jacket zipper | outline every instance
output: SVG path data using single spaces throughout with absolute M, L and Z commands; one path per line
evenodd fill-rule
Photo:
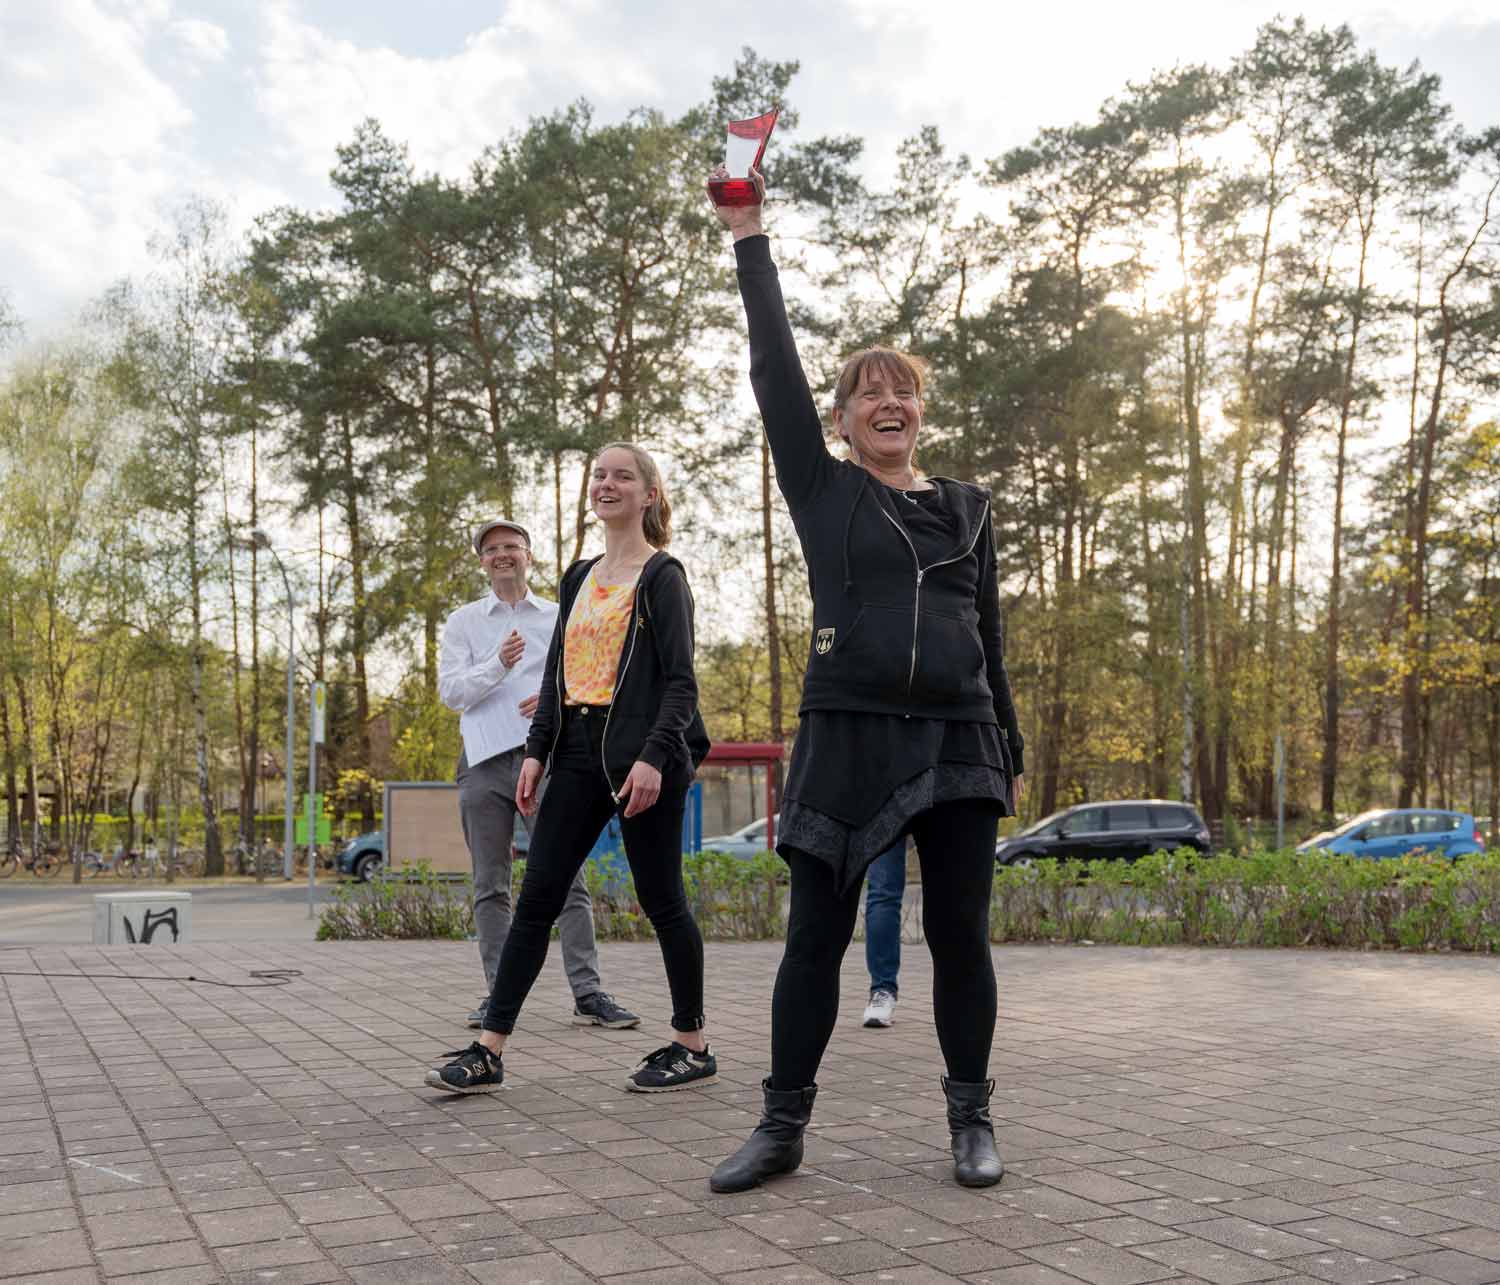
M 925 575 L 930 571 L 967 558 L 977 543 L 982 526 L 977 526 L 970 544 L 963 552 L 945 560 L 922 567 L 913 543 L 903 525 L 881 505 L 879 510 L 896 529 L 911 551 L 915 568 L 915 586 L 912 641 L 907 691 L 906 695 L 910 698 L 915 674 L 920 616 L 920 592 Z

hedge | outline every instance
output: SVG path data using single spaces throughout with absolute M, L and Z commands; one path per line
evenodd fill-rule
M 990 906 L 990 936 L 994 942 L 1070 942 L 1275 947 L 1387 948 L 1500 952 L 1500 853 L 1450 860 L 1425 854 L 1381 862 L 1319 852 L 1253 851 L 1246 855 L 1200 855 L 1185 849 L 1153 854 L 1134 863 L 1042 860 L 1026 867 L 996 867 Z M 450 881 L 420 867 L 414 875 L 341 886 L 320 920 L 317 938 L 353 940 L 392 938 L 467 938 L 473 934 L 470 881 Z M 763 940 L 783 937 L 786 924 L 786 867 L 770 852 L 746 861 L 709 851 L 684 858 L 684 885 L 705 939 Z M 628 875 L 589 863 L 586 874 L 600 940 L 646 940 L 653 935 Z M 517 886 L 525 865 L 517 861 Z

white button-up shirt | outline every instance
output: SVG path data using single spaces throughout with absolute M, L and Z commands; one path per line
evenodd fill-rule
M 538 693 L 558 612 L 557 604 L 529 592 L 513 607 L 492 591 L 454 611 L 444 624 L 440 642 L 438 688 L 442 703 L 461 714 L 460 729 L 469 766 L 525 744 L 531 720 L 519 711 L 519 702 Z M 523 656 L 515 667 L 507 669 L 500 659 L 500 645 L 514 628 L 526 640 Z

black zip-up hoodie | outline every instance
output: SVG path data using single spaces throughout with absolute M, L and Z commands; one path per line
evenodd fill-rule
M 754 235 L 735 242 L 739 284 L 748 319 L 752 384 L 775 462 L 778 484 L 788 505 L 809 570 L 814 624 L 800 710 L 834 710 L 993 723 L 1001 728 L 1015 774 L 1024 771 L 1023 745 L 1005 667 L 989 493 L 978 485 L 942 478 L 931 478 L 960 522 L 956 544 L 937 561 L 921 565 L 887 489 L 852 461 L 835 459 L 826 448 L 821 420 L 800 363 L 767 237 Z
M 612 791 L 618 791 L 637 759 L 660 770 L 665 786 L 685 787 L 711 746 L 698 707 L 698 692 L 694 668 L 694 604 L 682 563 L 660 550 L 647 561 L 636 582 L 632 620 L 623 642 L 614 691 L 604 733 L 604 768 Z M 565 572 L 559 587 L 559 610 L 524 754 L 547 764 L 562 727 L 561 714 L 566 695 L 562 661 L 567 621 L 578 592 L 598 557 L 575 562 Z

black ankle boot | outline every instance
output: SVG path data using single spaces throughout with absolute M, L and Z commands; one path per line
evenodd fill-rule
M 956 1181 L 962 1186 L 981 1187 L 997 1184 L 1003 1176 L 1003 1165 L 996 1148 L 988 1105 L 994 1086 L 993 1080 L 976 1083 L 959 1083 L 944 1077 L 942 1083 L 947 1100 L 947 1112 Z
M 796 1170 L 803 1158 L 803 1134 L 809 1121 L 817 1087 L 813 1085 L 799 1090 L 772 1090 L 769 1078 L 763 1081 L 764 1107 L 761 1121 L 744 1144 L 717 1167 L 710 1179 L 711 1190 L 720 1193 L 744 1191 L 760 1185 L 766 1178 Z

